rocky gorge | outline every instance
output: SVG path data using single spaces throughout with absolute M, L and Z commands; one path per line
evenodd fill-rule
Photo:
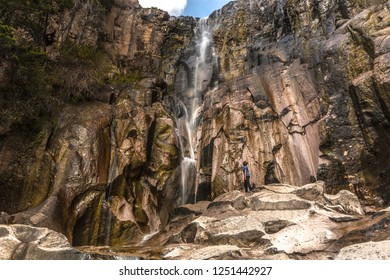
M 388 1 L 308 0 L 239 0 L 231 2 L 205 19 L 172 16 L 156 8 L 144 9 L 134 0 L 75 0 L 58 12 L 47 14 L 44 45 L 39 45 L 47 56 L 46 64 L 56 65 L 60 82 L 42 78 L 36 92 L 51 88 L 56 105 L 51 105 L 50 114 L 33 118 L 34 129 L 25 126 L 18 116 L 18 104 L 26 101 L 12 95 L 15 82 L 15 66 L 7 48 L 2 49 L 0 76 L 2 111 L 0 122 L 0 218 L 1 259 L 86 259 L 90 258 L 209 259 L 389 259 L 390 147 L 390 54 L 390 7 Z M 1 9 L 1 23 L 13 26 L 13 39 L 34 44 L 35 36 Z M 256 189 L 250 194 L 243 194 L 241 164 L 247 160 Z M 57 248 L 55 253 L 44 248 Z

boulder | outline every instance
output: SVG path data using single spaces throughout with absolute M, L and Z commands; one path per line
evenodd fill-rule
M 64 235 L 45 228 L 40 228 L 24 225 L 0 225 L 0 259 L 5 260 L 76 260 L 87 259 L 86 255 L 71 246 Z
M 337 206 L 341 207 L 342 212 L 343 211 L 347 214 L 364 215 L 364 212 L 362 207 L 357 196 L 354 194 L 346 190 L 341 190 L 338 194 L 334 195 L 329 195 L 325 194 L 325 198 L 328 204 L 332 206 Z

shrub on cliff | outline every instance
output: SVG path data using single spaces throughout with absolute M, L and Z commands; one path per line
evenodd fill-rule
M 57 50 L 58 55 L 54 58 L 49 56 L 46 51 L 46 47 L 49 43 L 47 31 L 48 17 L 72 7 L 78 1 L 68 0 L 0 0 L 0 57 L 2 61 L 0 68 L 0 121 L 5 120 L 11 123 L 29 127 L 33 124 L 39 124 L 44 119 L 51 118 L 52 112 L 65 102 L 83 100 L 93 98 L 94 87 L 98 86 L 107 72 L 106 53 L 97 46 L 87 46 L 71 42 L 67 42 L 61 45 Z
M 31 35 L 35 43 L 42 45 L 46 44 L 47 35 L 46 31 L 48 23 L 48 19 L 51 14 L 59 13 L 68 8 L 72 7 L 75 1 L 71 0 L 0 0 L 0 19 L 6 24 L 14 26 L 14 27 L 23 29 Z

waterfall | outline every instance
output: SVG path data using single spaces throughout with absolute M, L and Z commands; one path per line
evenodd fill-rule
M 196 168 L 195 151 L 193 143 L 192 118 L 183 102 L 177 99 L 174 99 L 174 108 L 176 119 L 177 128 L 176 129 L 176 133 L 178 137 L 179 149 L 181 152 L 180 176 L 181 196 L 181 203 L 182 205 L 186 204 L 189 196 L 190 192 L 195 184 L 196 172 Z
M 214 75 L 217 64 L 217 59 L 212 43 L 212 37 L 207 17 L 199 20 L 198 24 L 195 30 L 195 56 L 194 63 L 188 68 L 192 69 L 192 82 L 190 82 L 185 95 L 175 101 L 176 113 L 177 133 L 182 159 L 180 167 L 180 180 L 182 196 L 181 199 L 183 204 L 190 202 L 196 202 L 197 188 L 198 184 L 197 167 L 197 128 L 199 123 L 202 100 L 202 94 L 207 90 L 216 86 Z M 195 196 L 190 199 L 190 194 Z

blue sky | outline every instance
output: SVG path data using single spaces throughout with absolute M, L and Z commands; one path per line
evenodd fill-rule
M 197 17 L 205 17 L 212 13 L 213 11 L 221 8 L 222 6 L 231 1 L 232 0 L 139 0 L 139 2 L 144 8 L 149 7 L 157 7 L 164 10 L 168 11 L 172 15 L 185 15 Z
M 187 5 L 183 13 L 183 15 L 188 15 L 198 17 L 205 17 L 209 15 L 214 11 L 221 8 L 226 4 L 232 0 L 188 0 Z

